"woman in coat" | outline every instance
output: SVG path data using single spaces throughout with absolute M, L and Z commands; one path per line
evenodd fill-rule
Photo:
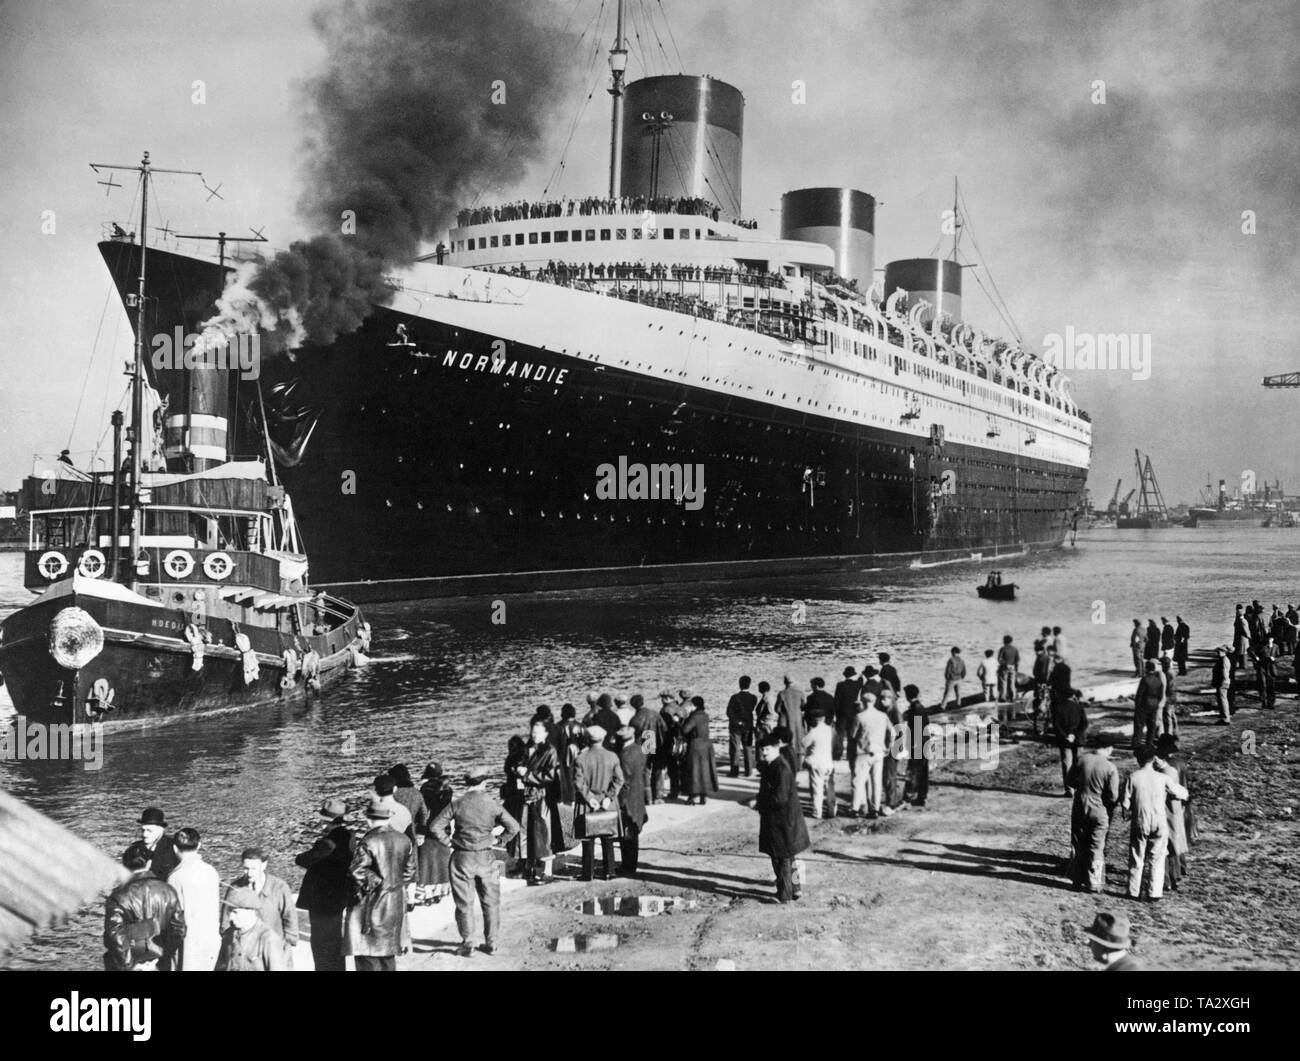
M 715 793 L 718 788 L 713 745 L 709 730 L 710 721 L 701 696 L 694 696 L 691 701 L 693 710 L 682 723 L 680 735 L 687 743 L 686 755 L 681 768 L 681 787 L 689 804 L 703 805 L 708 794 Z
M 505 779 L 500 792 L 502 804 L 507 813 L 517 822 L 522 821 L 524 810 L 524 790 L 518 769 L 525 762 L 527 754 L 527 742 L 521 737 L 517 735 L 509 738 L 507 755 L 504 765 L 504 773 Z M 522 831 L 509 842 L 506 849 L 510 858 L 518 862 L 522 857 L 523 840 Z
M 576 710 L 571 703 L 565 703 L 561 710 L 561 722 L 552 730 L 551 739 L 557 751 L 559 770 L 559 803 L 570 806 L 574 805 L 574 770 L 577 757 L 584 745 L 584 729 L 576 720 Z
M 429 832 L 429 826 L 452 800 L 454 794 L 452 788 L 445 778 L 440 764 L 433 762 L 427 765 L 423 774 L 420 792 L 423 804 L 415 823 L 420 838 L 416 880 L 420 903 L 437 903 L 450 893 L 450 871 L 451 849 L 433 840 Z
M 760 816 L 759 850 L 770 857 L 776 880 L 778 901 L 785 903 L 800 896 L 793 883 L 794 858 L 811 846 L 793 773 L 786 758 L 781 754 L 779 736 L 774 732 L 760 741 L 759 755 L 762 764 L 759 791 L 755 804 Z
M 551 840 L 552 821 L 558 796 L 560 771 L 558 754 L 550 739 L 549 729 L 544 718 L 535 718 L 531 727 L 531 739 L 525 750 L 524 761 L 515 768 L 523 790 L 522 845 L 529 885 L 544 885 L 553 883 L 553 852 Z

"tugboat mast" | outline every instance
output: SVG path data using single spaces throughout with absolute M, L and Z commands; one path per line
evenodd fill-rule
M 131 581 L 134 582 L 142 528 L 142 518 L 139 494 L 142 465 L 141 445 L 142 434 L 143 371 L 145 339 L 145 308 L 148 192 L 150 175 L 155 172 L 202 176 L 201 172 L 170 169 L 153 169 L 148 152 L 144 151 L 141 163 L 135 166 L 91 163 L 91 167 L 97 174 L 101 169 L 134 170 L 140 174 L 141 201 L 140 242 L 140 270 L 136 296 L 136 331 L 132 371 L 131 417 L 127 432 L 130 449 L 129 505 L 130 563 Z M 112 544 L 115 557 L 121 543 L 115 539 Z
M 613 82 L 609 91 L 613 98 L 612 130 L 611 134 L 610 199 L 616 199 L 621 196 L 624 101 L 624 79 L 628 61 L 628 52 L 625 39 L 625 0 L 618 0 L 616 38 L 609 60 L 613 78 Z

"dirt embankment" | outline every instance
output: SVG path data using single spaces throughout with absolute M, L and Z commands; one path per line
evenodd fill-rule
M 1127 823 L 1117 816 L 1107 844 L 1107 894 L 1097 896 L 1074 892 L 1063 874 L 1069 843 L 1070 802 L 1063 797 L 1056 751 L 1040 742 L 1004 740 L 996 769 L 979 769 L 980 763 L 936 763 L 927 809 L 908 809 L 878 822 L 843 818 L 808 823 L 814 847 L 805 857 L 809 878 L 800 902 L 776 906 L 769 861 L 757 851 L 758 815 L 741 804 L 756 792 L 756 780 L 722 780 L 723 792 L 703 808 L 657 805 L 644 839 L 639 879 L 512 889 L 505 895 L 500 953 L 458 959 L 449 901 L 418 911 L 413 923 L 417 952 L 401 960 L 402 969 L 498 968 L 713 969 L 721 961 L 742 969 L 1083 969 L 1091 963 L 1081 929 L 1102 909 L 1124 911 L 1133 922 L 1137 956 L 1150 968 L 1300 968 L 1300 884 L 1296 843 L 1300 742 L 1295 695 L 1286 695 L 1275 711 L 1262 711 L 1252 693 L 1241 694 L 1231 727 L 1218 726 L 1206 695 L 1183 693 L 1182 739 L 1202 834 L 1181 887 L 1156 905 L 1127 899 Z M 696 909 L 646 918 L 582 914 L 583 899 L 617 895 L 666 895 L 698 899 Z M 616 934 L 618 947 L 584 953 L 556 953 L 551 942 L 560 936 Z M 1131 705 L 1114 702 L 1088 708 L 1094 729 L 1118 729 L 1131 721 Z M 1122 775 L 1134 765 L 1126 746 L 1115 753 Z M 1192 691 L 1209 675 L 1195 670 L 1181 685 Z M 848 797 L 848 777 L 840 773 L 841 799 Z

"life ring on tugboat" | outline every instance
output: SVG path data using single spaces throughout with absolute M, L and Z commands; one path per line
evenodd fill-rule
M 57 551 L 48 551 L 39 558 L 36 566 L 40 574 L 51 581 L 58 579 L 66 572 L 69 566 L 67 558 Z
M 78 561 L 77 568 L 78 573 L 87 578 L 100 578 L 104 573 L 107 567 L 105 555 L 99 549 L 92 548 L 85 550 Z
M 191 573 L 195 565 L 193 557 L 187 552 L 180 550 L 173 550 L 166 555 L 163 564 L 164 569 L 171 578 L 179 580 L 188 577 Z
M 227 579 L 234 569 L 234 562 L 230 556 L 223 552 L 214 552 L 206 556 L 203 561 L 203 570 L 208 577 L 216 581 Z

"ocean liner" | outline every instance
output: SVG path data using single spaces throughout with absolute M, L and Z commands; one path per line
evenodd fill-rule
M 266 427 L 283 480 L 308 528 L 316 581 L 357 601 L 936 563 L 1059 546 L 1082 497 L 1090 458 L 1091 426 L 1058 370 L 1014 342 L 992 339 L 962 320 L 962 267 L 954 256 L 891 261 L 875 282 L 875 199 L 857 189 L 812 187 L 783 195 L 779 233 L 745 219 L 742 200 L 744 100 L 738 89 L 710 77 L 671 75 L 628 81 L 622 4 L 611 58 L 613 109 L 609 189 L 601 196 L 464 209 L 437 249 L 390 279 L 391 296 L 351 335 L 266 362 L 256 385 L 234 377 L 218 405 L 198 409 L 153 378 L 167 404 L 169 470 L 183 470 L 207 437 L 219 437 L 234 454 Z M 141 322 L 150 334 L 199 331 L 232 272 L 228 264 L 150 247 L 157 292 Z M 99 247 L 124 299 L 142 248 L 120 232 Z M 608 496 L 601 469 L 619 468 L 618 485 L 650 481 L 661 489 Z M 702 505 L 682 497 L 686 470 L 703 479 Z

